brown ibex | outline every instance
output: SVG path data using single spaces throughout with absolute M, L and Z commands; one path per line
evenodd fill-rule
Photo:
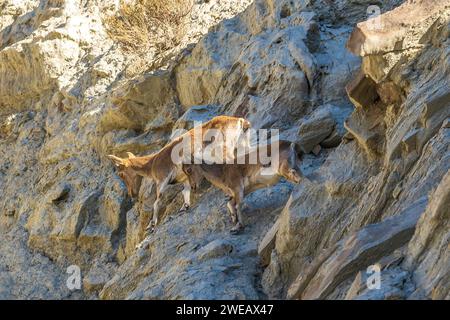
M 273 161 L 274 158 L 271 153 L 272 147 L 270 144 L 261 146 L 245 155 L 243 161 L 238 161 L 234 164 L 183 164 L 183 170 L 187 176 L 192 189 L 196 189 L 201 182 L 203 178 L 207 179 L 210 183 L 220 189 L 231 198 L 227 205 L 234 227 L 229 231 L 232 233 L 238 233 L 244 226 L 242 220 L 240 205 L 246 195 L 256 190 L 274 185 L 283 177 L 292 182 L 299 183 L 303 176 L 300 168 L 300 164 L 302 153 L 298 145 L 287 141 L 282 140 L 278 142 L 278 161 L 265 164 L 261 162 L 261 155 L 263 151 Z M 270 166 L 273 170 L 268 170 Z
M 246 120 L 242 118 L 223 116 L 218 116 L 178 137 L 164 147 L 159 152 L 145 156 L 135 156 L 131 153 L 127 153 L 129 158 L 120 158 L 113 155 L 108 156 L 114 162 L 118 169 L 119 175 L 124 181 L 127 187 L 129 195 L 133 196 L 137 196 L 140 184 L 141 177 L 147 177 L 153 180 L 156 186 L 156 200 L 153 206 L 153 218 L 147 228 L 148 229 L 157 225 L 159 220 L 159 215 L 161 207 L 161 194 L 165 191 L 169 184 L 184 183 L 184 190 L 182 191 L 184 199 L 184 204 L 181 210 L 185 210 L 189 208 L 191 187 L 182 169 L 182 163 L 174 161 L 173 154 L 178 152 L 177 148 L 189 138 L 190 143 L 189 146 L 191 155 L 202 150 L 196 150 L 195 148 L 203 149 L 204 145 L 203 140 L 210 130 L 216 130 L 221 132 L 223 136 L 226 136 L 227 141 L 232 140 L 230 144 L 224 145 L 225 155 L 225 162 L 227 157 L 234 156 L 234 149 L 243 132 L 250 127 L 250 123 Z M 201 135 L 196 139 L 202 139 L 201 144 L 195 143 L 195 130 L 201 129 Z

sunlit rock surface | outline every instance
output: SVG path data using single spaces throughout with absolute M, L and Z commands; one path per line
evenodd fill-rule
M 263 298 L 324 299 L 449 299 L 449 243 L 450 39 L 450 1 L 382 1 L 381 16 L 369 19 L 371 0 L 316 1 L 298 0 L 194 1 L 188 33 L 180 45 L 184 48 L 168 66 L 131 75 L 129 69 L 136 58 L 123 52 L 106 34 L 103 17 L 110 8 L 108 1 L 91 2 L 54 0 L 30 1 L 0 1 L 0 298 L 9 299 L 259 299 Z M 163 223 L 151 235 L 144 230 L 150 220 L 155 196 L 150 181 L 143 179 L 137 200 L 129 198 L 124 184 L 105 155 L 146 154 L 157 151 L 176 135 L 174 129 L 190 129 L 195 121 L 206 121 L 219 113 L 247 117 L 255 128 L 279 128 L 281 137 L 298 143 L 304 150 L 302 169 L 306 177 L 298 186 L 285 181 L 252 194 L 244 200 L 243 211 L 246 227 L 240 235 L 231 235 L 225 195 L 205 182 L 194 196 L 192 207 L 185 213 L 177 213 L 182 203 L 181 186 L 170 186 L 164 197 Z M 375 264 L 381 267 L 381 290 L 367 290 L 367 268 Z M 81 290 L 69 290 L 67 267 L 77 265 L 82 273 Z

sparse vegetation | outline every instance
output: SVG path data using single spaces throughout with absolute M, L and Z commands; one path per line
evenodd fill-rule
M 119 6 L 114 14 L 107 16 L 104 20 L 105 27 L 110 37 L 120 45 L 125 52 L 148 56 L 149 54 L 155 57 L 179 44 L 186 31 L 186 18 L 191 11 L 193 4 L 193 0 L 120 0 Z

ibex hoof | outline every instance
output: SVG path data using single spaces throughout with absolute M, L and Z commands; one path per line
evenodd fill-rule
M 142 249 L 147 249 L 149 245 L 149 241 L 146 239 L 145 239 L 139 243 L 136 247 L 135 249 L 137 250 Z
M 155 229 L 155 225 L 153 221 L 150 223 L 149 223 L 145 229 L 146 232 L 153 233 Z
M 230 232 L 232 235 L 236 235 L 240 233 L 244 228 L 244 227 L 241 223 L 237 223 L 230 231 Z
M 188 211 L 188 210 L 190 207 L 189 205 L 185 204 L 180 208 L 179 212 L 182 213 Z

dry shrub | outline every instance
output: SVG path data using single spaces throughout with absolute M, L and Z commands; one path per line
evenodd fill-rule
M 185 33 L 185 18 L 191 11 L 194 0 L 121 0 L 117 11 L 104 19 L 104 23 L 109 36 L 115 41 L 119 43 L 121 47 L 125 52 L 155 57 L 163 52 L 172 48 L 178 44 Z

